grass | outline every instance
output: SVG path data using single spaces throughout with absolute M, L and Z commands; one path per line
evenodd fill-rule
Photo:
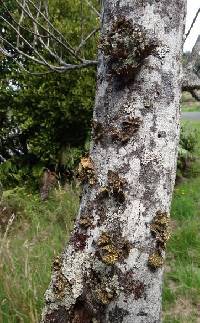
M 188 322 L 195 323 L 199 322 L 200 316 L 200 188 L 200 172 L 198 171 L 200 168 L 200 143 L 195 151 L 199 158 L 194 164 L 192 170 L 194 171 L 193 176 L 185 180 L 179 186 L 175 188 L 171 211 L 173 232 L 172 230 L 172 236 L 168 244 L 167 252 L 166 265 L 163 295 L 163 323 L 169 323 L 173 322 L 180 323 L 184 323 Z M 196 128 L 200 130 L 200 123 L 196 122 L 190 122 L 189 124 L 192 128 Z
M 73 220 L 76 213 L 79 199 L 78 195 L 70 187 L 67 191 L 56 191 L 52 197 L 46 202 L 41 202 L 39 196 L 27 193 L 22 187 L 15 190 L 7 191 L 4 195 L 2 203 L 5 207 L 9 205 L 16 217 L 9 231 L 7 238 L 3 240 L 3 235 L 1 235 L 0 248 L 2 250 L 0 268 L 0 322 L 3 323 L 28 323 L 39 322 L 39 318 L 43 304 L 43 295 L 50 281 L 51 265 L 54 256 L 58 254 L 63 247 L 63 241 L 66 241 L 73 226 Z
M 1 209 L 0 225 L 3 229 L 0 238 L 0 323 L 35 323 L 39 322 L 41 310 L 43 306 L 43 295 L 50 281 L 52 259 L 55 255 L 59 254 L 63 247 L 63 242 L 67 240 L 73 226 L 73 222 L 79 203 L 79 193 L 70 187 L 66 191 L 57 189 L 47 202 L 41 202 L 37 194 L 32 194 L 23 188 L 19 188 L 4 192 L 2 204 L 5 210 Z M 174 323 L 199 322 L 198 311 L 200 307 L 200 188 L 200 163 L 198 159 L 194 164 L 189 178 L 185 180 L 175 189 L 171 212 L 173 229 L 172 236 L 168 244 L 163 294 L 163 323 Z M 188 127 L 200 129 L 200 122 L 189 122 Z M 11 225 L 1 219 L 9 218 L 14 214 L 15 218 Z M 200 144 L 195 153 L 200 157 Z M 9 226 L 9 230 L 5 237 L 5 229 Z

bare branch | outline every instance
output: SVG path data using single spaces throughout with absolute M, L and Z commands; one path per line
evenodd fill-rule
M 33 40 L 33 47 L 35 48 L 37 41 L 38 35 L 37 35 L 39 32 L 37 26 L 38 25 L 34 22 L 33 21 L 34 32 L 35 34 Z M 39 13 L 37 13 L 36 16 L 36 21 L 38 21 L 39 15 Z M 39 7 L 40 9 L 41 7 L 41 2 L 40 0 Z
M 33 16 L 34 15 L 30 15 L 28 11 L 24 8 L 24 11 L 29 18 L 45 31 L 50 36 L 57 42 L 61 45 L 73 56 L 78 60 L 82 62 L 82 59 L 76 55 L 75 54 L 74 50 L 71 45 L 67 42 L 63 35 L 56 29 L 55 28 L 50 22 L 51 21 L 48 21 L 51 27 L 64 39 L 65 43 L 63 42 L 50 31 L 36 20 Z M 31 0 L 27 0 L 27 3 L 30 2 L 40 15 L 46 19 L 44 20 L 47 20 L 46 16 L 39 10 Z M 22 7 L 18 0 L 15 0 L 17 4 L 18 4 L 21 9 Z
M 14 56 L 10 53 L 4 48 L 0 45 L 0 53 L 4 55 L 2 56 L 4 56 L 12 58 Z
M 18 27 L 17 42 L 17 47 L 19 47 L 20 43 L 20 38 L 19 34 L 21 25 L 24 17 L 24 12 L 22 8 L 21 13 L 21 15 L 19 19 Z M 26 1 L 27 0 L 23 0 L 23 9 L 25 7 Z
M 2 0 L 0 0 L 1 3 L 5 9 L 7 13 L 12 20 L 16 25 L 18 27 L 19 27 L 24 30 L 28 32 L 33 35 L 38 35 L 36 34 L 32 31 L 19 24 L 13 16 L 7 7 Z M 49 35 L 43 35 L 39 34 L 40 37 L 45 38 L 49 38 Z
M 31 75 L 38 76 L 43 76 L 49 74 L 55 73 L 57 71 L 50 70 L 42 72 L 32 72 L 28 70 L 24 67 L 22 63 L 19 63 L 17 60 L 15 61 L 17 65 L 18 65 L 20 69 L 27 73 Z
M 24 55 L 24 57 L 29 59 L 36 63 L 41 65 L 46 66 L 46 63 L 45 62 L 34 57 L 29 55 L 22 51 L 17 47 L 16 47 L 3 37 L 0 34 L 0 39 L 1 39 L 3 43 L 5 43 L 11 47 L 12 49 L 23 57 Z M 16 56 L 11 54 L 11 56 L 10 55 L 9 53 L 9 57 L 15 57 Z M 49 63 L 47 66 L 50 68 Z
M 195 16 L 189 29 L 185 36 L 184 42 L 185 42 L 189 35 L 197 19 L 200 12 L 200 7 L 197 11 Z
M 200 101 L 200 95 L 197 90 L 191 90 L 188 92 L 190 92 L 192 96 L 195 100 Z
M 48 5 L 46 1 L 44 8 L 45 13 L 42 12 L 42 6 L 40 0 L 37 5 L 31 0 L 15 0 L 20 10 L 19 22 L 18 20 L 17 22 L 13 15 L 8 9 L 3 0 L 0 0 L 8 15 L 9 19 L 6 18 L 2 15 L 0 19 L 5 22 L 10 29 L 14 31 L 17 37 L 16 45 L 13 42 L 7 40 L 5 36 L 0 36 L 2 43 L 0 47 L 0 52 L 5 56 L 13 58 L 20 68 L 27 72 L 23 62 L 23 57 L 30 60 L 35 63 L 46 67 L 50 70 L 46 73 L 51 73 L 55 71 L 61 73 L 69 70 L 73 70 L 91 66 L 96 66 L 98 61 L 92 60 L 87 60 L 79 56 L 80 50 L 86 43 L 100 28 L 95 28 L 84 40 L 82 35 L 81 37 L 81 41 L 78 47 L 74 49 L 60 32 L 53 25 L 49 20 Z M 70 54 L 75 62 L 76 63 L 68 63 L 63 59 L 62 50 L 66 53 Z M 33 30 L 28 30 L 23 24 L 26 18 L 31 20 Z M 33 36 L 31 40 L 27 39 L 22 32 L 24 30 L 29 32 Z M 59 46 L 59 53 L 54 49 L 54 44 Z M 38 75 L 45 74 L 43 73 L 31 72 L 29 74 Z M 53 63 L 46 59 L 46 53 L 50 59 L 52 58 L 54 63 Z M 29 51 L 23 48 L 24 44 L 28 47 Z M 90 6 L 94 7 L 86 0 Z
M 1 19 L 11 27 L 16 33 L 25 43 L 25 44 L 29 46 L 33 51 L 40 59 L 41 60 L 37 60 L 38 63 L 46 66 L 51 69 L 51 66 L 39 52 L 29 43 L 13 25 L 3 17 L 1 15 Z M 19 49 L 16 45 L 16 47 L 14 46 L 10 43 L 11 46 L 15 49 L 22 55 L 33 60 L 33 57 L 20 50 Z M 0 36 L 2 40 L 4 39 L 1 36 Z M 3 40 L 6 41 L 8 43 L 5 39 Z M 34 59 L 35 61 L 35 58 Z
M 185 70 L 184 77 L 183 76 L 182 90 L 184 91 L 188 91 L 190 92 L 192 90 L 199 90 L 200 88 L 200 77 L 199 79 L 198 75 L 191 71 Z
M 78 47 L 77 47 L 75 52 L 78 53 L 80 50 L 92 36 L 100 30 L 100 28 L 95 28 L 85 39 L 84 38 Z
M 36 63 L 41 65 L 46 66 L 53 71 L 59 72 L 62 73 L 66 71 L 78 69 L 85 68 L 91 66 L 97 66 L 98 61 L 87 60 L 84 62 L 78 65 L 74 64 L 65 64 L 65 66 L 56 66 L 46 63 L 41 60 L 38 60 L 38 59 L 23 52 L 18 48 L 12 45 L 11 43 L 1 36 L 0 35 L 0 39 L 7 44 L 22 56 L 31 60 Z M 10 56 L 8 57 L 14 57 L 14 55 Z
M 67 50 L 71 49 L 71 54 L 74 54 L 74 50 L 73 48 L 65 38 L 61 32 L 57 29 L 55 27 L 45 15 L 42 11 L 40 11 L 37 7 L 31 0 L 27 0 L 27 2 L 31 3 L 36 10 L 45 20 L 49 25 L 63 40 L 67 45 L 67 47 L 65 44 L 65 46 Z M 64 46 L 64 43 L 57 39 L 54 34 L 49 31 L 42 25 L 41 26 L 38 22 L 38 25 L 46 31 L 50 35 L 56 40 L 59 42 Z M 33 21 L 34 19 L 34 17 L 32 15 L 31 17 L 29 16 Z M 18 3 L 19 4 L 18 0 L 14 0 Z
M 48 3 L 46 0 L 44 3 L 45 9 L 45 13 L 48 20 L 49 22 L 49 10 Z M 47 46 L 51 45 L 50 44 L 50 39 L 48 38 L 47 42 Z M 48 32 L 49 30 L 49 23 L 48 25 Z
M 93 11 L 93 13 L 94 11 L 96 15 L 100 18 L 101 18 L 101 15 L 97 10 L 92 4 L 89 0 L 85 0 L 88 5 Z

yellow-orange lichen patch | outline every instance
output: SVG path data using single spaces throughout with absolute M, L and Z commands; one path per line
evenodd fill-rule
M 90 185 L 94 185 L 96 182 L 96 180 L 95 169 L 93 161 L 91 157 L 83 157 L 80 162 L 79 165 L 78 172 L 78 176 L 81 182 L 86 183 L 84 182 L 88 182 Z
M 110 265 L 112 265 L 118 261 L 119 257 L 119 251 L 111 244 L 109 245 L 105 245 L 107 246 L 102 247 L 102 253 L 103 251 L 102 257 L 102 261 L 107 264 Z
M 158 211 L 151 224 L 150 225 L 150 230 L 153 236 L 155 237 L 159 247 L 161 247 L 164 249 L 166 245 L 166 243 L 170 237 L 170 219 L 169 215 L 165 212 Z
M 104 289 L 102 288 L 97 288 L 95 292 L 96 294 L 97 300 L 104 305 L 106 305 L 110 303 L 114 297 L 114 295 L 113 291 L 108 289 L 109 288 L 104 287 Z
M 164 260 L 161 254 L 159 253 L 161 252 L 156 251 L 151 254 L 150 255 L 148 259 L 148 264 L 150 268 L 154 269 L 154 270 L 159 268 L 163 266 Z

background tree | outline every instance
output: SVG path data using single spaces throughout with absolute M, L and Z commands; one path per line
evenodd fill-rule
M 70 75 L 65 73 L 44 72 L 44 66 L 39 66 L 25 57 L 17 56 L 17 58 L 9 57 L 2 59 L 1 64 L 1 137 L 0 150 L 1 158 L 4 162 L 1 166 L 1 178 L 6 186 L 19 183 L 22 179 L 30 182 L 30 177 L 36 177 L 40 174 L 43 166 L 66 164 L 70 167 L 74 166 L 83 153 L 85 143 L 89 135 L 91 126 L 92 108 L 94 98 L 96 71 L 95 67 L 81 71 L 71 71 Z M 54 25 L 75 45 L 81 43 L 80 35 L 84 38 L 97 23 L 96 14 L 88 14 L 88 6 L 81 6 L 78 0 L 72 5 L 68 2 L 49 2 L 49 9 Z M 85 56 L 92 56 L 96 51 L 96 39 L 94 35 L 87 43 L 84 49 L 80 48 L 81 54 Z M 16 39 L 15 31 L 1 19 L 1 28 L 9 41 L 14 43 Z M 31 28 L 29 20 L 24 17 L 23 22 L 25 26 L 23 30 L 27 39 L 31 42 L 34 35 L 27 33 L 27 28 Z M 12 17 L 16 15 L 16 7 L 9 7 L 9 22 L 13 22 Z M 12 57 L 12 47 L 6 49 Z M 70 60 L 70 54 L 64 54 Z M 25 70 L 32 71 L 32 74 L 24 71 Z M 5 7 L 4 12 L 3 19 L 5 16 Z

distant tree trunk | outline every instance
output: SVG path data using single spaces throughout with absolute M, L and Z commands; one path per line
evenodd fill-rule
M 192 51 L 188 57 L 186 64 L 184 67 L 183 74 L 182 90 L 190 92 L 193 97 L 198 101 L 200 101 L 200 96 L 198 92 L 199 89 L 200 91 L 200 66 L 198 69 L 200 54 L 199 56 L 200 50 L 200 35 L 199 35 L 193 48 Z
M 165 254 L 165 245 L 169 235 L 169 210 L 175 178 L 180 115 L 179 102 L 181 91 L 181 71 L 182 43 L 186 5 L 186 0 L 123 0 L 104 0 L 102 35 L 100 41 L 100 48 L 96 100 L 93 123 L 93 142 L 89 157 L 82 158 L 78 175 L 83 183 L 83 195 L 79 213 L 73 234 L 68 245 L 60 257 L 56 258 L 53 264 L 52 280 L 46 294 L 46 304 L 43 314 L 42 322 L 85 322 L 120 323 L 161 322 L 161 300 L 163 265 Z

